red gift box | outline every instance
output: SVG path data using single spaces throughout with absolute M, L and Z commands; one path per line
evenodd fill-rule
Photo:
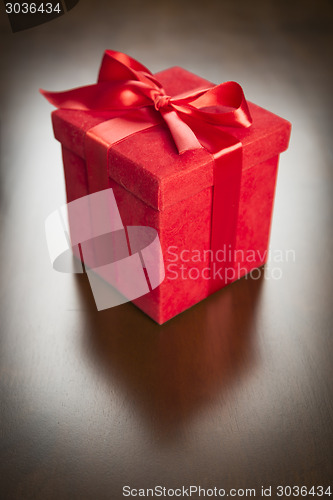
M 216 88 L 213 84 L 179 67 L 173 67 L 154 75 L 163 88 L 161 96 L 152 95 L 155 109 L 141 105 L 132 110 L 110 110 L 109 104 L 89 107 L 67 105 L 68 95 L 62 94 L 62 106 L 57 101 L 57 94 L 46 94 L 49 100 L 61 108 L 53 112 L 52 117 L 55 136 L 61 143 L 68 201 L 112 187 L 124 226 L 149 226 L 157 229 L 164 259 L 165 278 L 161 285 L 133 301 L 141 309 L 157 322 L 161 324 L 200 301 L 215 291 L 247 274 L 266 262 L 279 155 L 288 147 L 291 126 L 289 122 L 252 103 L 246 103 L 253 121 L 242 126 L 230 124 L 200 124 L 199 139 L 203 147 L 190 148 L 180 155 L 174 140 L 174 130 L 168 128 L 168 116 L 157 117 L 160 111 L 170 112 L 169 96 L 178 96 L 172 113 L 179 108 L 179 114 L 190 127 L 194 117 L 189 117 L 180 109 L 182 97 L 189 93 L 201 95 L 203 89 Z M 225 89 L 228 108 L 222 98 L 222 113 L 226 117 L 235 106 L 235 95 L 230 96 L 230 88 Z M 222 148 L 219 152 L 206 147 L 203 130 L 210 138 L 216 134 L 216 144 L 222 136 Z M 136 71 L 141 65 L 129 58 L 130 64 Z M 105 54 L 112 56 L 119 54 L 111 51 Z M 83 96 L 89 104 L 90 97 Z

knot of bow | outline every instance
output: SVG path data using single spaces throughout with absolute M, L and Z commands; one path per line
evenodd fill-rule
M 161 95 L 156 95 L 156 97 L 154 99 L 154 106 L 157 111 L 159 111 L 162 109 L 166 110 L 168 107 L 170 102 L 171 96 L 160 94 Z

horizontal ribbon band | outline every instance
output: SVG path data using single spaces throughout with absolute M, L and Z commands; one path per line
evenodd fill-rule
M 233 249 L 235 244 L 242 165 L 242 144 L 229 133 L 219 127 L 249 127 L 252 121 L 242 89 L 236 82 L 228 82 L 175 97 L 167 95 L 161 84 L 145 66 L 123 53 L 107 50 L 104 55 L 96 84 L 61 92 L 40 91 L 57 108 L 81 110 L 85 111 L 98 110 L 110 111 L 109 121 L 95 127 L 86 134 L 87 163 L 89 184 L 91 192 L 107 188 L 107 169 L 99 174 L 88 172 L 95 161 L 99 150 L 109 152 L 113 145 L 130 134 L 137 133 L 160 122 L 160 118 L 155 121 L 156 113 L 163 119 L 171 134 L 179 154 L 204 147 L 214 159 L 214 177 L 211 246 L 213 256 L 219 248 Z M 218 277 L 212 285 L 212 292 L 224 285 Z M 137 122 L 130 119 L 132 113 L 137 113 Z M 226 267 L 232 265 L 232 262 L 225 262 Z M 227 254 L 234 255 L 233 250 Z

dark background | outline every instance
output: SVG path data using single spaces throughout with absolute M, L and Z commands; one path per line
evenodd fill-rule
M 332 458 L 332 159 L 331 100 L 332 4 L 328 1 L 154 1 L 81 1 L 70 12 L 46 24 L 13 34 L 1 4 L 1 229 L 0 252 L 1 299 L 0 374 L 1 416 L 0 481 L 1 499 L 122 499 L 122 486 L 141 487 L 195 485 L 224 488 L 256 488 L 280 485 L 330 485 Z M 66 201 L 59 144 L 53 139 L 50 117 L 51 106 L 37 93 L 39 87 L 58 91 L 95 82 L 103 50 L 109 48 L 129 53 L 155 72 L 177 64 L 214 82 L 237 80 L 243 87 L 247 98 L 293 122 L 290 149 L 281 156 L 271 240 L 271 250 L 295 250 L 296 262 L 267 263 L 267 271 L 280 267 L 282 279 L 240 280 L 160 327 L 130 304 L 97 313 L 86 277 L 54 272 L 50 264 L 44 234 L 44 222 L 47 216 Z

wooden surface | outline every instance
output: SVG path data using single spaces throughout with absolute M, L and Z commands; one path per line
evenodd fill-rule
M 1 11 L 1 264 L 0 437 L 0 490 L 2 499 L 121 499 L 123 486 L 143 488 L 159 485 L 169 488 L 193 485 L 209 488 L 255 488 L 259 497 L 261 486 L 327 485 L 332 484 L 332 212 L 331 85 L 332 9 L 329 1 L 181 2 L 97 2 L 82 0 L 69 14 L 44 25 L 12 35 L 6 15 Z M 86 277 L 56 273 L 50 265 L 44 234 L 44 219 L 65 201 L 60 148 L 52 136 L 49 106 L 38 93 L 38 87 L 59 90 L 94 82 L 104 48 L 118 49 L 137 58 L 153 71 L 177 64 L 214 82 L 235 80 L 242 84 L 248 99 L 290 120 L 293 126 L 290 148 L 281 158 L 270 249 L 285 256 L 287 250 L 294 250 L 295 259 L 267 263 L 267 276 L 257 280 L 243 279 L 160 327 L 130 304 L 97 313 Z M 282 279 L 273 278 L 276 267 Z

